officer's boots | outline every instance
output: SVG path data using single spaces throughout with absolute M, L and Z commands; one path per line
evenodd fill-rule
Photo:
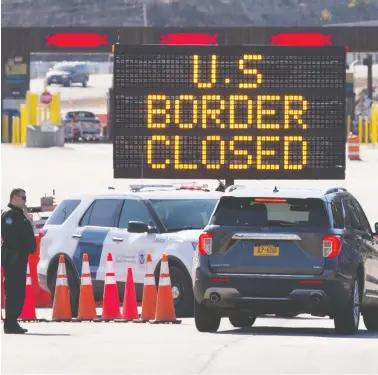
M 4 322 L 4 333 L 7 334 L 23 334 L 27 332 L 28 330 L 23 328 L 19 325 L 17 321 L 12 321 L 10 322 L 5 319 Z

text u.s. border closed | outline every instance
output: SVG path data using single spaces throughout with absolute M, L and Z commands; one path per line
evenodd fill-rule
M 344 47 L 315 47 L 233 46 L 158 46 L 152 45 L 130 46 L 116 45 L 114 59 L 113 107 L 115 111 L 114 130 L 114 178 L 174 178 L 295 179 L 345 179 L 345 147 L 346 135 L 345 112 L 345 84 L 346 68 Z

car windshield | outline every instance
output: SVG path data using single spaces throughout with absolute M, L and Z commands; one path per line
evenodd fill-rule
M 73 69 L 73 67 L 69 65 L 57 65 L 55 66 L 54 66 L 52 70 L 55 71 L 60 71 L 71 72 Z
M 85 111 L 76 111 L 74 112 L 68 112 L 66 115 L 66 117 L 71 118 L 95 118 L 95 117 L 94 113 Z
M 329 227 L 329 220 L 322 199 L 279 199 L 274 202 L 275 199 L 222 197 L 211 220 L 211 224 L 215 225 L 236 226 L 282 227 L 299 227 L 303 228 L 312 227 L 321 227 L 319 228 Z
M 197 229 L 203 229 L 208 223 L 211 215 L 217 202 L 217 199 L 172 199 L 168 200 L 150 200 L 158 216 L 168 231 L 171 232 L 182 230 Z

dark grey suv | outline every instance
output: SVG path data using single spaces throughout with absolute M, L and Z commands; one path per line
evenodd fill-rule
M 361 312 L 368 330 L 378 331 L 378 243 L 361 206 L 353 196 L 343 188 L 332 188 L 324 190 L 275 189 L 250 190 L 239 188 L 221 197 L 204 232 L 200 237 L 193 263 L 193 274 L 195 305 L 195 321 L 197 329 L 202 332 L 214 332 L 218 330 L 222 317 L 228 317 L 234 327 L 249 327 L 253 325 L 257 316 L 267 314 L 292 315 L 307 313 L 316 316 L 329 316 L 334 319 L 335 328 L 339 333 L 354 334 L 358 329 Z M 374 230 L 378 233 L 378 223 Z
M 85 87 L 86 87 L 89 79 L 89 68 L 87 64 L 83 63 L 72 63 L 68 62 L 66 63 L 58 63 L 47 73 L 46 77 L 48 85 L 56 84 L 61 85 L 68 87 L 74 84 L 78 83 Z

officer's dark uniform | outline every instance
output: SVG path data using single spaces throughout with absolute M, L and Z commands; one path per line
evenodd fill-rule
M 9 203 L 7 207 L 2 213 L 1 218 L 1 232 L 2 240 L 1 259 L 4 270 L 5 308 L 4 330 L 13 331 L 23 330 L 18 325 L 17 320 L 21 313 L 24 302 L 26 286 L 26 276 L 28 259 L 28 255 L 32 253 L 36 250 L 36 244 L 33 227 L 23 210 Z

